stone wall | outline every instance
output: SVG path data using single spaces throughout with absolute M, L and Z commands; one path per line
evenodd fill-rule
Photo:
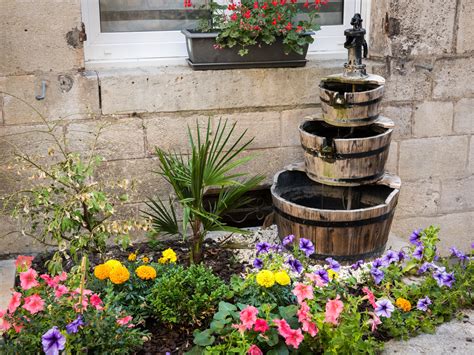
M 85 71 L 82 44 L 79 40 L 81 17 L 79 0 L 51 0 L 21 1 L 5 0 L 0 3 L 0 91 L 17 96 L 0 95 L 0 193 L 6 193 L 29 183 L 27 178 L 20 179 L 7 168 L 15 146 L 33 154 L 45 154 L 52 141 L 42 132 L 45 128 L 40 118 L 25 102 L 33 106 L 49 121 L 55 124 L 55 132 L 67 141 L 68 149 L 86 153 L 97 128 L 106 124 L 97 149 L 107 159 L 98 172 L 101 178 L 110 179 L 118 176 L 136 179 L 138 186 L 125 210 L 136 215 L 148 195 L 167 195 L 168 187 L 150 171 L 158 166 L 153 154 L 154 147 L 186 149 L 186 124 L 194 124 L 196 119 L 204 125 L 210 116 L 214 126 L 219 118 L 227 118 L 238 123 L 238 129 L 248 129 L 255 139 L 247 154 L 256 156 L 248 165 L 248 171 L 265 174 L 269 184 L 274 173 L 285 165 L 302 159 L 297 128 L 305 115 L 320 112 L 317 85 L 323 76 L 341 71 L 343 60 L 322 60 L 311 56 L 307 67 L 291 69 L 264 69 L 194 72 L 185 66 L 95 71 Z M 414 228 L 436 223 L 442 226 L 443 247 L 454 245 L 465 248 L 472 237 L 474 210 L 474 143 L 471 138 L 474 130 L 474 69 L 472 28 L 467 20 L 474 15 L 472 1 L 462 0 L 448 4 L 437 0 L 428 3 L 392 0 L 372 1 L 369 70 L 387 77 L 384 112 L 398 124 L 387 169 L 402 176 L 403 188 L 393 230 L 404 237 Z M 41 247 L 14 233 L 0 240 L 0 253 L 34 251 Z M 0 236 L 22 227 L 6 216 L 0 216 Z M 41 101 L 34 100 L 44 79 L 47 84 L 46 98 Z

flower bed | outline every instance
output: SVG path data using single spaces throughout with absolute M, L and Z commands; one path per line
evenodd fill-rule
M 406 338 L 422 332 L 432 332 L 436 325 L 452 318 L 460 308 L 472 307 L 473 264 L 472 257 L 452 248 L 452 258 L 439 258 L 436 247 L 438 230 L 434 226 L 412 233 L 410 247 L 400 251 L 389 250 L 380 258 L 368 263 L 362 261 L 343 267 L 336 260 L 328 258 L 323 266 L 314 263 L 310 257 L 315 248 L 310 241 L 289 236 L 280 244 L 257 243 L 257 257 L 244 273 L 235 272 L 230 281 L 225 281 L 210 270 L 204 264 L 187 266 L 180 263 L 186 249 L 177 254 L 169 245 L 160 245 L 158 253 L 145 255 L 135 250 L 119 260 L 110 258 L 102 263 L 87 268 L 85 257 L 81 264 L 57 275 L 39 274 L 34 268 L 31 257 L 20 257 L 17 261 L 19 280 L 7 309 L 0 311 L 0 328 L 5 343 L 0 344 L 0 351 L 30 353 L 43 350 L 47 354 L 74 351 L 133 353 L 181 352 L 198 353 L 350 353 L 375 353 L 383 347 L 383 342 L 392 338 Z

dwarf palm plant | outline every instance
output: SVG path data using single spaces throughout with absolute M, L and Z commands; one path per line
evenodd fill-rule
M 196 139 L 188 126 L 188 132 L 191 151 L 188 157 L 181 153 L 169 152 L 156 148 L 156 153 L 161 163 L 160 170 L 156 172 L 164 177 L 174 190 L 176 200 L 169 198 L 169 207 L 159 198 L 151 199 L 147 204 L 150 209 L 146 214 L 151 217 L 153 227 L 159 234 L 178 235 L 189 239 L 190 255 L 190 261 L 194 263 L 200 262 L 202 258 L 203 241 L 207 232 L 216 231 L 241 232 L 241 230 L 224 224 L 221 217 L 229 208 L 236 208 L 250 202 L 250 198 L 243 194 L 258 186 L 264 176 L 254 176 L 246 178 L 247 173 L 237 173 L 234 169 L 249 161 L 252 157 L 239 157 L 243 150 L 247 148 L 253 139 L 244 142 L 245 131 L 231 144 L 231 138 L 235 128 L 235 123 L 228 127 L 226 120 L 223 124 L 220 119 L 216 131 L 211 135 L 210 119 L 204 136 L 197 123 Z M 205 192 L 211 188 L 221 188 L 217 201 L 210 203 L 204 203 Z M 182 209 L 182 227 L 180 228 L 174 204 L 177 201 Z

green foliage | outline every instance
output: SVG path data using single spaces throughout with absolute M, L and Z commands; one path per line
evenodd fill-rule
M 242 179 L 246 174 L 233 172 L 234 169 L 249 161 L 250 157 L 237 158 L 248 146 L 252 140 L 243 142 L 245 131 L 231 144 L 231 138 L 235 128 L 235 123 L 227 130 L 227 122 L 218 124 L 213 136 L 211 136 L 211 121 L 209 120 L 205 136 L 202 135 L 199 124 L 196 128 L 196 140 L 188 127 L 191 156 L 186 160 L 184 155 L 172 152 L 165 152 L 157 147 L 156 152 L 161 164 L 159 172 L 172 187 L 176 196 L 176 200 L 182 208 L 182 236 L 186 237 L 190 229 L 192 235 L 190 241 L 190 260 L 197 263 L 201 261 L 204 236 L 207 232 L 219 230 L 233 232 L 243 232 L 239 229 L 227 226 L 221 221 L 221 216 L 230 208 L 236 208 L 249 202 L 250 198 L 242 197 L 245 193 L 258 186 L 264 177 L 257 176 L 246 179 Z M 152 218 L 152 225 L 156 232 L 163 234 L 176 235 L 180 230 L 173 199 L 169 201 L 169 208 L 158 198 L 147 203 L 150 211 L 144 213 Z M 216 201 L 205 205 L 204 200 L 206 191 L 211 187 L 222 189 Z
M 200 325 L 213 314 L 219 302 L 223 299 L 229 298 L 232 295 L 228 287 L 223 280 L 213 274 L 210 269 L 202 265 L 192 265 L 188 268 L 178 266 L 171 269 L 157 278 L 148 299 L 154 315 L 159 321 L 169 325 L 183 325 L 191 323 Z
M 217 45 L 221 47 L 239 47 L 239 54 L 244 57 L 249 51 L 248 47 L 256 44 L 263 43 L 270 45 L 274 43 L 278 38 L 282 38 L 286 54 L 293 52 L 302 54 L 305 46 L 313 42 L 312 36 L 302 36 L 306 32 L 319 30 L 319 25 L 315 22 L 318 16 L 319 6 L 311 3 L 308 8 L 302 8 L 300 4 L 294 4 L 289 1 L 282 5 L 279 1 L 274 4 L 266 0 L 243 0 L 233 8 L 216 4 L 212 1 L 204 7 L 209 10 L 210 17 L 200 22 L 199 30 L 206 32 L 214 30 L 219 32 L 217 39 Z

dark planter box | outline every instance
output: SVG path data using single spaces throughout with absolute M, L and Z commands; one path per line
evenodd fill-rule
M 181 30 L 186 37 L 186 44 L 189 57 L 187 60 L 189 65 L 195 70 L 237 69 L 240 68 L 264 68 L 287 67 L 301 67 L 306 65 L 306 57 L 308 45 L 304 47 L 303 55 L 292 52 L 288 54 L 284 53 L 283 39 L 279 38 L 271 45 L 264 44 L 249 46 L 249 53 L 244 56 L 238 55 L 239 47 L 219 49 L 213 48 L 216 43 L 217 32 L 210 33 L 194 32 L 191 30 Z M 314 33 L 310 32 L 302 35 L 309 36 Z

